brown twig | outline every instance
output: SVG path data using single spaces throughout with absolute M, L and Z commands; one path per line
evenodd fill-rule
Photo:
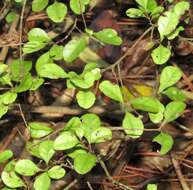
M 177 176 L 179 180 L 183 190 L 190 190 L 190 189 L 183 175 L 178 161 L 175 159 L 174 154 L 171 154 L 171 159 L 176 172 Z

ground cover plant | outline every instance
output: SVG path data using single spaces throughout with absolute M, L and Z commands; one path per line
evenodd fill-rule
M 27 189 L 43 190 L 76 189 L 126 189 L 130 190 L 145 189 L 149 190 L 166 189 L 178 189 L 189 190 L 193 189 L 192 176 L 193 163 L 192 158 L 193 140 L 192 110 L 193 88 L 192 82 L 193 78 L 192 60 L 193 48 L 193 22 L 191 1 L 159 0 L 65 0 L 7 0 L 0 3 L 0 85 L 0 129 L 1 133 L 0 156 L 0 188 L 4 190 Z

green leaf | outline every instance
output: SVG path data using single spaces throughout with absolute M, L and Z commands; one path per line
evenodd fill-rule
M 8 13 L 5 18 L 7 23 L 11 23 L 15 20 L 17 16 L 15 12 L 12 11 Z
M 163 15 L 159 17 L 158 22 L 158 30 L 160 34 L 161 38 L 162 40 L 163 38 L 163 37 L 168 35 L 175 30 L 176 26 L 178 25 L 179 19 L 176 14 L 172 11 L 166 11 Z
M 50 63 L 46 64 L 42 65 L 43 66 L 38 69 L 40 70 L 37 70 L 38 75 L 41 77 L 52 79 L 66 78 L 67 76 L 67 74 L 61 67 L 54 63 Z
M 51 58 L 53 58 L 55 60 L 61 60 L 63 57 L 63 46 L 60 46 L 55 44 L 55 45 L 52 46 L 49 52 Z
M 39 70 L 41 70 L 41 67 L 46 64 L 51 63 L 52 63 L 52 58 L 51 60 L 49 52 L 45 52 L 47 53 L 42 54 L 38 59 L 35 66 L 36 70 L 36 72 Z
M 151 15 L 152 19 L 159 17 L 162 12 L 164 11 L 164 7 L 162 6 L 157 6 L 156 8 L 151 11 Z
M 58 23 L 62 22 L 64 19 L 67 13 L 67 6 L 63 3 L 58 2 L 54 2 L 52 5 L 48 6 L 46 11 L 48 15 L 48 16 L 53 22 Z
M 155 12 L 157 7 L 158 9 L 157 2 L 156 0 L 148 0 L 146 11 L 149 13 L 149 12 L 154 13 L 154 10 Z
M 1 63 L 0 66 L 0 76 L 1 76 L 6 73 L 7 70 L 8 72 L 8 65 Z
M 79 141 L 76 136 L 72 133 L 68 131 L 64 131 L 66 132 L 63 132 L 55 139 L 54 144 L 54 149 L 57 150 L 66 150 L 72 148 L 78 144 L 79 142 Z
M 143 11 L 139 9 L 135 8 L 129 8 L 128 10 L 127 8 L 126 14 L 128 17 L 133 18 L 139 18 L 144 16 Z
M 112 82 L 105 80 L 101 82 L 99 86 L 100 92 L 101 90 L 104 94 L 112 99 L 117 101 L 123 103 L 123 99 L 120 88 L 118 85 L 110 83 Z
M 82 122 L 81 124 L 80 118 L 76 117 L 72 117 L 67 123 L 64 129 L 64 131 L 71 131 L 76 134 L 79 138 L 80 139 L 82 138 L 84 134 L 83 130 L 81 126 Z
M 18 60 L 14 60 L 11 64 L 10 66 L 11 74 L 11 79 L 17 82 L 21 81 L 24 76 L 28 74 L 32 67 L 32 61 L 27 61 L 16 59 Z
M 91 72 L 87 72 L 84 76 L 80 76 L 75 73 L 72 73 L 74 74 L 70 76 L 70 81 L 73 85 L 83 89 L 87 89 L 93 86 L 95 81 L 95 75 Z
M 32 176 L 36 174 L 36 173 L 40 171 L 40 170 L 35 163 L 34 163 L 30 160 L 26 159 L 22 159 L 18 161 L 15 166 L 15 171 L 19 174 L 25 176 Z
M 41 157 L 46 163 L 47 164 L 48 164 L 50 160 L 53 156 L 55 152 L 54 149 L 54 142 L 50 140 L 47 140 L 43 142 L 39 145 L 39 154 Z
M 1 175 L 1 178 L 4 184 L 9 187 L 12 188 L 17 188 L 25 186 L 22 180 L 20 180 L 22 179 L 18 177 L 15 172 L 11 171 L 13 172 L 9 172 L 3 171 Z
M 82 175 L 87 173 L 95 166 L 96 162 L 96 156 L 89 153 L 83 153 L 78 155 L 77 155 L 74 160 L 74 168 L 76 172 Z
M 184 16 L 184 13 L 190 9 L 190 3 L 186 1 L 180 1 L 182 2 L 178 2 L 174 7 L 174 10 L 175 14 L 180 18 L 183 14 Z
M 97 63 L 93 62 L 89 62 L 91 63 L 87 63 L 85 66 L 83 71 L 81 75 L 83 75 L 84 76 L 87 72 L 91 72 L 94 76 L 95 74 L 95 80 L 99 80 L 101 77 L 101 71 L 98 67 L 97 69 Z
M 35 52 L 36 52 L 42 49 L 46 46 L 47 43 L 36 41 L 31 41 L 27 42 L 25 45 L 24 43 L 23 49 L 22 49 L 25 54 L 29 54 Z
M 117 31 L 111 28 L 106 28 L 98 32 L 94 32 L 94 34 L 93 35 L 99 40 L 107 44 L 114 45 L 120 45 L 122 44 L 122 40 L 118 35 Z
M 15 0 L 16 3 L 22 3 L 24 1 L 22 0 Z
M 168 40 L 172 40 L 178 36 L 181 31 L 184 31 L 184 27 L 180 26 L 177 28 L 171 33 L 167 36 Z
M 5 93 L 1 95 L 0 94 L 0 99 L 3 104 L 8 105 L 14 102 L 15 102 L 15 101 L 17 97 L 17 93 L 10 91 L 9 91 Z
M 95 128 L 99 128 L 101 124 L 100 117 L 99 119 L 98 115 L 90 113 L 86 113 L 88 114 L 84 114 L 81 118 L 83 126 L 89 126 L 87 125 L 94 127 Z
M 8 160 L 13 157 L 13 152 L 10 150 L 6 150 L 0 153 L 0 164 Z
M 148 184 L 147 186 L 147 190 L 157 190 L 157 185 L 155 184 Z
M 103 127 L 101 127 L 96 129 L 91 133 L 90 142 L 91 143 L 100 143 L 111 140 L 112 138 L 112 132 L 109 128 Z
M 157 6 L 157 2 L 154 0 L 136 0 L 137 3 L 147 12 L 152 12 Z
M 11 88 L 13 86 L 11 80 L 11 78 L 10 73 L 4 73 L 0 78 L 0 84 L 5 85 L 9 85 Z
M 5 188 L 1 188 L 1 190 L 17 190 L 15 188 L 13 189 L 14 188 L 3 187 Z
M 125 115 L 124 119 L 123 120 L 122 125 L 126 134 L 130 136 L 132 138 L 139 138 L 143 133 L 144 128 L 143 123 L 140 118 L 135 117 L 135 116 L 128 112 Z
M 87 44 L 87 38 L 83 36 L 84 37 L 74 38 L 65 45 L 63 51 L 63 57 L 66 62 L 72 62 L 76 59 L 77 59 L 81 52 L 86 48 Z
M 87 73 L 85 74 L 90 73 L 94 76 L 95 81 L 99 80 L 101 77 L 101 70 L 99 68 L 95 68 L 95 69 L 90 70 L 90 72 L 85 72 Z M 87 76 L 87 75 L 86 74 L 86 76 Z
M 80 14 L 85 12 L 85 7 L 86 9 L 85 5 L 89 4 L 90 0 L 80 0 L 82 1 L 78 0 L 70 0 L 70 7 L 74 13 L 80 15 Z
M 160 76 L 160 80 L 159 93 L 166 89 L 167 88 L 173 85 L 179 81 L 182 76 L 182 73 L 180 69 L 176 67 L 172 66 L 169 66 L 165 67 L 162 71 Z
M 28 34 L 28 40 L 31 41 L 45 42 L 44 43 L 51 41 L 51 39 L 48 35 L 43 29 L 39 28 L 34 28 L 30 30 Z
M 0 104 L 0 118 L 8 112 L 8 108 L 10 108 L 8 106 L 1 103 Z
M 46 123 L 40 122 L 31 122 L 29 123 L 29 127 L 30 133 L 32 138 L 41 138 L 48 135 L 49 134 L 54 130 L 51 128 L 47 126 L 50 126 Z
M 30 142 L 28 141 L 26 145 L 26 148 L 29 153 L 33 156 L 37 157 L 37 158 L 41 159 L 41 157 L 39 151 L 39 142 Z
M 37 51 L 45 47 L 48 42 L 52 40 L 51 39 L 45 31 L 40 28 L 33 28 L 28 34 L 28 38 L 29 42 L 25 44 L 24 44 L 23 48 L 23 52 L 26 53 L 32 53 Z
M 75 159 L 75 157 L 76 157 L 80 154 L 84 154 L 88 152 L 86 151 L 88 150 L 84 149 L 85 148 L 81 145 L 77 145 L 72 151 L 72 149 L 68 152 L 67 153 L 67 154 L 70 158 Z
M 169 59 L 171 55 L 171 53 L 170 49 L 167 48 L 160 44 L 157 48 L 152 51 L 151 55 L 154 62 L 156 64 L 160 65 L 166 63 Z
M 59 179 L 65 176 L 66 173 L 65 168 L 64 170 L 61 166 L 55 165 L 57 166 L 54 166 L 50 169 L 48 170 L 48 174 L 50 178 L 55 179 Z
M 168 134 L 161 132 L 160 134 L 156 136 L 153 140 L 153 142 L 156 142 L 160 144 L 161 146 L 160 154 L 163 155 L 169 152 L 172 148 L 174 142 L 172 137 Z
M 186 104 L 184 102 L 178 101 L 172 101 L 174 102 L 169 102 L 171 103 L 167 104 L 164 114 L 164 122 L 170 122 L 178 118 L 184 111 L 186 107 Z
M 48 4 L 49 1 L 47 0 L 33 0 L 32 5 L 32 9 L 34 12 L 38 12 L 43 10 Z
M 44 79 L 40 78 L 33 78 L 32 83 L 32 85 L 30 89 L 28 90 L 35 91 L 44 83 Z
M 95 102 L 96 98 L 94 93 L 90 91 L 79 91 L 76 96 L 77 101 L 80 107 L 85 108 L 83 109 L 87 109 L 91 107 L 92 107 Z
M 186 100 L 186 96 L 181 89 L 179 89 L 176 87 L 169 87 L 169 88 L 162 92 L 164 94 L 172 100 L 177 101 L 184 101 Z
M 130 102 L 133 108 L 136 109 L 144 111 L 149 112 L 157 113 L 159 110 L 159 104 L 160 104 L 159 100 L 155 98 L 150 96 L 151 97 L 147 97 L 143 96 L 145 97 L 141 97 L 130 100 Z
M 165 108 L 162 103 L 159 102 L 158 105 L 158 113 L 148 113 L 149 115 L 150 120 L 154 123 L 156 123 L 156 124 L 161 122 L 163 119 L 163 114 L 165 110 Z
M 88 113 L 88 114 L 83 115 L 81 118 L 82 122 L 82 126 L 84 133 L 85 138 L 87 139 L 90 144 L 91 142 L 91 138 L 92 132 L 99 128 L 100 128 L 101 124 L 100 118 L 95 114 Z
M 9 172 L 13 172 L 15 169 L 15 167 L 16 161 L 13 159 L 5 165 L 4 170 L 5 171 L 9 173 Z
M 145 9 L 147 9 L 148 0 L 135 0 L 139 5 Z
M 20 83 L 14 90 L 17 94 L 18 93 L 24 92 L 30 89 L 31 88 L 33 79 L 30 73 L 28 74 L 22 79 Z
M 34 187 L 35 190 L 49 190 L 50 184 L 51 186 L 51 181 L 47 173 L 47 172 L 41 174 L 35 178 Z

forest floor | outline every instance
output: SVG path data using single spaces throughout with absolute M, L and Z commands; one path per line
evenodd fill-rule
M 124 116 L 122 109 L 118 104 L 114 103 L 107 97 L 102 95 L 97 90 L 97 85 L 94 87 L 98 101 L 93 107 L 87 110 L 78 107 L 75 98 L 75 90 L 67 89 L 63 79 L 56 80 L 46 79 L 43 85 L 37 91 L 29 91 L 19 94 L 15 103 L 9 106 L 9 111 L 0 119 L 0 153 L 10 148 L 14 153 L 14 158 L 31 158 L 25 146 L 30 138 L 26 126 L 28 122 L 35 121 L 48 123 L 56 131 L 62 127 L 72 116 L 80 116 L 85 113 L 89 112 L 99 115 L 103 124 L 113 130 L 113 136 L 112 140 L 106 142 L 93 145 L 92 149 L 101 156 L 102 161 L 96 165 L 92 171 L 85 175 L 79 175 L 73 171 L 69 171 L 65 177 L 52 184 L 50 189 L 54 190 L 67 189 L 77 190 L 82 189 L 91 189 L 116 190 L 132 188 L 135 190 L 146 189 L 148 184 L 157 184 L 159 190 L 193 190 L 193 101 L 191 98 L 186 100 L 187 107 L 183 113 L 179 118 L 172 122 L 165 124 L 163 132 L 170 134 L 174 140 L 174 144 L 172 149 L 168 154 L 160 155 L 160 144 L 151 141 L 158 134 L 157 125 L 149 122 L 148 115 L 144 113 L 143 121 L 145 126 L 144 134 L 139 138 L 135 139 L 129 138 L 123 135 L 123 131 L 119 130 Z M 27 33 L 33 28 L 41 28 L 47 31 L 50 36 L 54 36 L 54 42 L 60 45 L 65 45 L 71 38 L 71 34 L 75 35 L 79 35 L 84 29 L 85 24 L 94 31 L 99 31 L 105 28 L 112 28 L 118 32 L 124 42 L 119 46 L 111 46 L 113 45 L 101 46 L 95 40 L 89 45 L 88 52 L 83 55 L 86 60 L 90 59 L 93 55 L 97 56 L 103 64 L 112 65 L 116 63 L 118 66 L 108 70 L 103 69 L 102 78 L 125 86 L 126 96 L 136 97 L 154 95 L 159 82 L 159 76 L 162 66 L 158 66 L 153 63 L 151 56 L 151 51 L 147 48 L 150 42 L 156 40 L 156 36 L 152 37 L 150 33 L 143 35 L 149 26 L 149 21 L 145 18 L 134 19 L 127 17 L 125 13 L 128 8 L 135 7 L 136 3 L 131 0 L 96 0 L 94 4 L 88 8 L 84 15 L 80 16 L 69 15 L 65 22 L 58 24 L 53 24 L 44 11 L 35 13 L 31 11 L 31 5 L 30 0 L 26 6 L 23 15 L 23 21 L 22 25 L 20 20 L 21 14 L 21 7 L 16 6 L 9 1 L 0 1 L 0 62 L 11 65 L 13 60 L 21 58 L 20 45 L 27 42 Z M 185 29 L 181 34 L 181 38 L 176 38 L 171 42 L 172 52 L 172 56 L 168 64 L 177 66 L 182 70 L 182 79 L 175 85 L 181 89 L 193 93 L 193 41 L 193 8 L 189 11 L 190 17 L 189 23 L 183 25 Z M 85 63 L 79 58 L 72 64 L 65 64 L 61 61 L 57 62 L 67 71 L 75 71 L 80 72 L 83 68 Z M 44 50 L 23 57 L 28 60 L 32 60 L 33 65 Z M 6 20 L 6 15 L 11 11 L 16 11 L 16 17 L 14 21 L 9 24 Z M 0 92 L 3 93 L 11 88 L 7 85 L 0 85 Z M 165 97 L 161 101 L 167 103 L 169 98 Z M 0 165 L 0 172 L 2 172 L 5 164 Z M 63 155 L 58 155 L 57 160 L 61 159 Z M 20 25 L 22 28 L 22 40 L 20 35 L 21 31 Z

